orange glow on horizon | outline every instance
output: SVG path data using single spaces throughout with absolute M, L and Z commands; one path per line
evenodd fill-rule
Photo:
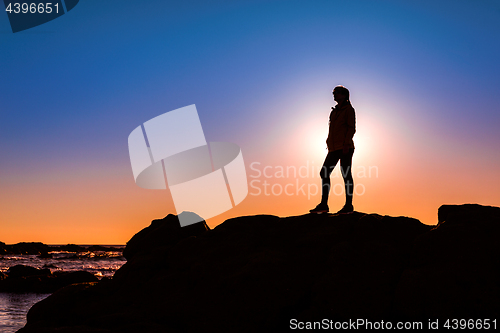
M 427 224 L 437 224 L 437 209 L 443 204 L 475 203 L 499 206 L 500 200 L 498 171 L 495 166 L 500 164 L 500 156 L 488 154 L 488 147 L 463 146 L 460 141 L 450 143 L 437 132 L 421 133 L 417 130 L 410 131 L 397 115 L 397 105 L 387 104 L 388 113 L 372 108 L 363 101 L 353 102 L 357 117 L 357 129 L 354 139 L 356 148 L 353 158 L 353 174 L 356 187 L 354 200 L 355 211 L 385 215 L 414 217 Z M 26 178 L 20 177 L 4 182 L 0 196 L 2 206 L 0 221 L 0 241 L 10 244 L 20 242 L 41 242 L 49 244 L 123 244 L 153 220 L 176 212 L 168 191 L 142 189 L 135 185 L 128 161 L 121 161 L 118 166 L 97 162 L 76 166 L 62 166 L 57 169 L 37 169 L 37 174 L 26 173 Z M 320 201 L 320 180 L 318 172 L 327 153 L 325 141 L 328 129 L 329 106 L 326 102 L 322 105 L 306 98 L 289 111 L 289 117 L 282 121 L 279 107 L 268 112 L 276 112 L 275 120 L 270 119 L 265 130 L 239 144 L 242 148 L 249 184 L 249 195 L 240 205 L 206 222 L 213 228 L 227 219 L 244 215 L 272 214 L 285 217 L 305 214 Z M 331 213 L 339 210 L 344 203 L 343 182 L 337 167 L 332 176 L 332 192 L 329 203 Z M 490 162 L 477 165 L 487 155 Z M 301 167 L 307 176 L 298 174 Z

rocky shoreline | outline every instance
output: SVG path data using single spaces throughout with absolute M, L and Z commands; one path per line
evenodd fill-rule
M 78 270 L 67 271 L 59 269 L 55 266 L 50 264 L 45 264 L 40 268 L 22 264 L 16 264 L 11 267 L 5 272 L 0 272 L 0 292 L 15 293 L 51 293 L 63 287 L 76 283 L 95 282 L 99 281 L 98 277 L 88 271 Z M 39 242 L 26 242 L 8 245 L 0 241 L 0 260 L 4 260 L 4 256 L 29 255 L 35 256 L 43 261 L 46 259 L 80 260 L 90 253 L 94 259 L 106 258 L 105 254 L 99 257 L 99 253 L 110 252 L 122 252 L 123 248 L 96 245 L 88 246 L 82 246 L 71 244 L 56 246 L 47 245 Z M 63 257 L 57 257 L 62 253 Z
M 62 288 L 30 309 L 26 325 L 20 333 L 43 332 L 274 332 L 289 331 L 291 318 L 300 321 L 365 319 L 372 320 L 421 320 L 459 318 L 498 318 L 500 313 L 500 208 L 468 204 L 440 206 L 438 213 L 438 226 L 428 226 L 410 217 L 394 217 L 356 212 L 342 215 L 307 215 L 282 218 L 268 215 L 240 217 L 228 220 L 211 230 L 204 222 L 181 228 L 175 214 L 154 221 L 130 240 L 123 252 L 128 262 L 119 269 L 111 280 L 75 284 Z
M 0 292 L 19 293 L 51 293 L 66 286 L 77 283 L 96 282 L 100 280 L 94 274 L 84 271 L 52 271 L 47 268 L 41 269 L 25 265 L 15 265 L 5 273 L 0 272 Z

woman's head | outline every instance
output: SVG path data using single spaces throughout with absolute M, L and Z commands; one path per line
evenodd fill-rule
M 349 101 L 349 90 L 345 87 L 341 85 L 339 85 L 334 88 L 332 94 L 333 92 L 334 100 L 338 103 L 340 103 L 344 101 Z

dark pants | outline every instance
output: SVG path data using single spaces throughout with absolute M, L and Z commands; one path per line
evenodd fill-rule
M 354 152 L 354 148 L 351 148 L 347 154 L 343 154 L 343 150 L 339 150 L 333 151 L 328 153 L 326 157 L 323 165 L 320 172 L 320 176 L 322 180 L 322 197 L 321 204 L 327 204 L 330 190 L 330 176 L 337 163 L 340 159 L 341 172 L 344 180 L 346 197 L 346 205 L 352 205 L 353 191 L 354 187 L 352 173 L 351 174 L 352 157 Z

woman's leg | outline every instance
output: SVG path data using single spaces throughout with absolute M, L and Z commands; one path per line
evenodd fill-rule
M 322 182 L 322 195 L 321 204 L 325 205 L 328 203 L 328 199 L 330 190 L 330 176 L 339 159 L 341 158 L 342 154 L 342 150 L 335 150 L 337 151 L 329 152 L 327 155 L 320 171 L 320 175 Z
M 340 158 L 341 171 L 344 181 L 345 186 L 346 202 L 345 206 L 352 206 L 353 195 L 354 187 L 352 173 L 352 159 L 354 148 L 351 148 L 347 154 L 343 154 Z

